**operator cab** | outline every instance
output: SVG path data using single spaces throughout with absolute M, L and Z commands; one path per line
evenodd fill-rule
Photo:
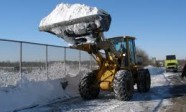
M 135 65 L 136 63 L 136 52 L 135 43 L 135 39 L 134 37 L 126 36 L 120 36 L 122 37 L 117 37 L 109 38 L 108 40 L 113 44 L 115 48 L 124 58 L 121 60 L 119 60 L 121 64 L 122 67 L 127 67 L 131 65 Z

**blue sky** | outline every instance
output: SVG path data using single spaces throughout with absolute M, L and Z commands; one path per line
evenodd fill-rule
M 112 17 L 112 21 L 110 29 L 106 34 L 105 32 L 106 37 L 118 36 L 123 35 L 129 35 L 137 37 L 136 45 L 143 49 L 148 53 L 150 57 L 155 57 L 158 59 L 164 59 L 166 54 L 176 54 L 179 59 L 186 59 L 186 1 L 184 0 L 135 0 L 0 0 L 0 38 L 25 41 L 58 45 L 66 45 L 62 40 L 50 34 L 38 31 L 38 26 L 41 19 L 49 14 L 56 6 L 58 4 L 62 2 L 67 3 L 81 3 L 92 6 L 95 6 L 103 9 L 110 13 Z

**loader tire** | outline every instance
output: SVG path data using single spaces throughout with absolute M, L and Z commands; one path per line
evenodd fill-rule
M 140 91 L 141 93 L 144 92 L 148 92 L 150 89 L 151 83 L 151 79 L 150 74 L 148 69 L 142 69 L 138 71 L 137 87 L 139 93 Z
M 79 91 L 80 95 L 83 99 L 88 100 L 94 99 L 98 97 L 100 90 L 99 86 L 97 86 L 99 85 L 95 83 L 97 82 L 96 79 L 97 71 L 91 71 L 93 72 L 85 73 L 84 75 L 80 81 L 79 86 Z
M 115 96 L 118 100 L 127 101 L 128 101 L 132 98 L 134 89 L 134 84 L 132 75 L 129 71 L 125 70 L 119 70 L 115 75 L 113 83 L 113 88 Z

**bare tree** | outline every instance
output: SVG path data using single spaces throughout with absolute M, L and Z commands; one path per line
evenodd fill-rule
M 143 50 L 141 48 L 137 47 L 136 49 L 136 53 L 137 57 L 141 57 L 142 59 L 142 65 L 149 65 L 150 63 L 149 57 L 147 53 Z

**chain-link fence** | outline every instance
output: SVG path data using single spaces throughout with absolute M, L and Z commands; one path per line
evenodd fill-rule
M 50 45 L 35 43 L 19 41 L 0 39 L 0 87 L 6 87 L 10 85 L 16 85 L 25 81 L 39 81 L 52 80 L 56 79 L 63 78 L 68 75 L 73 76 L 75 76 L 83 71 L 84 72 L 86 71 L 90 71 L 91 69 L 95 69 L 96 64 L 94 60 L 88 53 L 74 49 L 69 48 L 61 46 Z

